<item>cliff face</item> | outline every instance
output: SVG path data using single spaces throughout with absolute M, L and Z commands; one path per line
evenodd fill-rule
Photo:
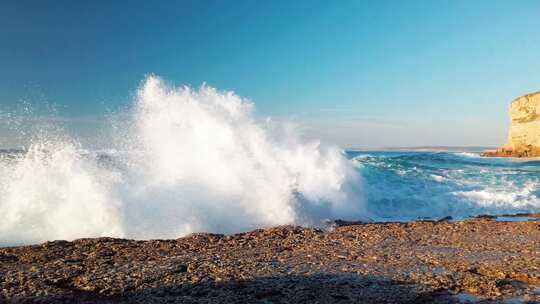
M 509 111 L 511 122 L 507 145 L 500 147 L 495 151 L 485 152 L 484 156 L 519 157 L 531 157 L 540 156 L 540 91 L 522 96 L 512 101 Z

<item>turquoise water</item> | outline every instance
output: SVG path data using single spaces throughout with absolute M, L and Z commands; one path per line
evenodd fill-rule
M 482 214 L 499 215 L 503 214 L 540 211 L 540 161 L 520 162 L 510 159 L 480 157 L 478 152 L 396 152 L 369 151 L 365 152 L 346 152 L 363 177 L 363 191 L 366 202 L 366 209 L 373 220 L 413 220 L 421 218 L 437 218 L 449 216 L 459 219 Z

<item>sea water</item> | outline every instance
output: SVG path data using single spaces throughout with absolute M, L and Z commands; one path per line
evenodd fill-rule
M 449 216 L 460 218 L 482 214 L 499 214 L 536 211 L 540 210 L 539 183 L 540 164 L 536 162 L 518 163 L 508 159 L 482 158 L 475 152 L 456 152 L 346 151 L 336 146 L 322 144 L 316 140 L 306 140 L 296 126 L 257 117 L 253 103 L 230 92 L 222 92 L 207 86 L 196 89 L 170 86 L 158 77 L 150 76 L 141 85 L 131 106 L 111 120 L 111 139 L 106 147 L 98 150 L 87 147 L 57 124 L 25 135 L 31 139 L 25 149 L 0 151 L 0 245 L 26 244 L 58 239 L 108 236 L 140 239 L 180 237 L 195 232 L 234 233 L 258 228 L 289 224 L 320 226 L 332 219 L 372 221 L 402 221 Z
M 540 211 L 540 161 L 518 161 L 506 158 L 489 158 L 481 157 L 479 151 L 470 152 L 448 151 L 411 151 L 407 152 L 395 151 L 379 151 L 357 152 L 350 151 L 348 157 L 363 177 L 363 190 L 366 196 L 366 210 L 374 220 L 386 221 L 407 221 L 424 218 L 435 219 L 450 216 L 456 219 L 460 219 L 483 214 L 498 215 L 533 212 Z

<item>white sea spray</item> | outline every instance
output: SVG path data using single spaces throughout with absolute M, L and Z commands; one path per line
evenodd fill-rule
M 34 138 L 27 152 L 12 161 L 2 161 L 0 187 L 0 244 L 33 243 L 47 240 L 105 236 L 137 238 L 173 238 L 200 231 L 227 233 L 284 224 L 319 225 L 329 218 L 355 219 L 364 216 L 360 176 L 339 148 L 321 145 L 318 141 L 304 141 L 295 130 L 271 120 L 260 120 L 255 116 L 253 103 L 230 92 L 221 92 L 207 85 L 197 89 L 168 86 L 159 77 L 149 76 L 139 89 L 132 108 L 118 116 L 123 121 L 112 121 L 120 130 L 107 150 L 91 153 L 74 138 L 49 136 L 46 132 Z M 98 156 L 103 154 L 113 160 L 104 163 Z

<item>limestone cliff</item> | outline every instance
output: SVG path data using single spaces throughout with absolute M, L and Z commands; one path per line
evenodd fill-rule
M 512 157 L 531 157 L 540 156 L 540 91 L 522 96 L 512 101 L 509 111 L 511 122 L 507 145 L 500 147 L 495 151 L 490 151 L 482 153 L 485 156 Z

